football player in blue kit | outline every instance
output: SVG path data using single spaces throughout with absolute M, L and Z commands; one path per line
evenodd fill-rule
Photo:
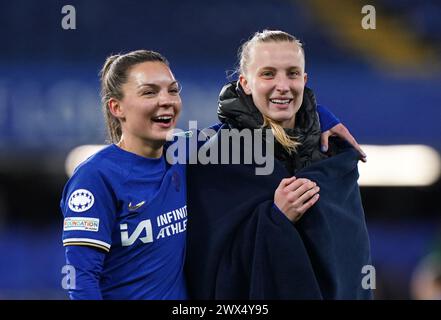
M 112 143 L 82 163 L 75 171 L 63 190 L 61 208 L 64 216 L 63 239 L 67 264 L 75 268 L 75 285 L 69 286 L 70 299 L 163 299 L 182 300 L 188 298 L 183 270 L 186 244 L 187 211 L 186 200 L 186 177 L 185 164 L 179 163 L 171 165 L 166 161 L 167 135 L 176 125 L 181 109 L 180 87 L 169 67 L 168 61 L 156 51 L 138 50 L 108 58 L 101 71 L 101 93 L 108 134 Z M 318 109 L 325 144 L 330 134 L 337 134 L 349 141 L 353 138 L 343 125 L 326 108 Z M 353 140 L 357 149 L 358 144 Z
M 69 288 L 70 299 L 187 299 L 186 288 L 183 273 L 183 265 L 185 250 L 185 232 L 187 223 L 185 169 L 183 164 L 168 165 L 164 156 L 164 145 L 167 133 L 175 126 L 181 110 L 180 87 L 169 67 L 167 60 L 156 52 L 141 50 L 121 55 L 116 55 L 108 58 L 101 72 L 103 106 L 110 137 L 113 143 L 97 153 L 79 166 L 64 188 L 61 205 L 64 216 L 63 243 L 66 248 L 66 262 L 75 268 L 75 287 Z

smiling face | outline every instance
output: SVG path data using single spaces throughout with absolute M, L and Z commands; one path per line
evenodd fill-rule
M 163 147 L 162 146 L 166 140 L 167 133 L 175 127 L 180 113 L 182 104 L 179 92 L 180 88 L 171 71 L 167 65 L 161 62 L 145 62 L 137 64 L 131 67 L 127 75 L 127 82 L 123 84 L 122 88 L 123 98 L 119 100 L 113 98 L 109 102 L 109 107 L 113 115 L 117 117 L 121 122 L 122 132 L 122 138 L 124 143 L 139 147 L 148 146 L 155 148 Z
M 239 80 L 246 94 L 251 95 L 254 103 L 261 113 L 286 128 L 293 128 L 295 123 L 295 116 L 301 105 L 303 100 L 303 93 L 307 78 L 305 71 L 305 63 L 302 49 L 294 42 L 282 41 L 284 42 L 259 42 L 252 44 L 249 50 L 249 57 L 242 74 L 240 76 Z

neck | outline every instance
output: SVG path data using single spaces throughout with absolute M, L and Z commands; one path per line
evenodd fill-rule
M 283 128 L 288 129 L 293 129 L 295 125 L 295 115 L 292 119 L 281 122 L 280 124 Z
M 157 142 L 158 143 L 152 142 L 148 143 L 144 141 L 140 141 L 129 139 L 123 136 L 122 136 L 120 141 L 117 144 L 120 148 L 124 150 L 138 155 L 143 157 L 150 158 L 161 158 L 163 151 L 163 143 Z

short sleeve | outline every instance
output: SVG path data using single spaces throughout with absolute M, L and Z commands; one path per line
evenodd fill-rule
M 100 171 L 91 166 L 86 165 L 79 168 L 70 179 L 65 186 L 60 205 L 64 217 L 63 226 L 63 246 L 76 245 L 83 245 L 95 247 L 102 249 L 108 252 L 111 246 L 112 232 L 116 219 L 116 197 L 112 185 Z
M 328 108 L 322 105 L 317 105 L 317 111 L 319 115 L 321 129 L 321 133 L 331 129 L 333 127 L 341 122 Z

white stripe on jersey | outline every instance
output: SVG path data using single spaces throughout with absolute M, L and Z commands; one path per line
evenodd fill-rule
M 111 245 L 102 241 L 93 239 L 85 238 L 69 238 L 63 240 L 63 244 L 66 245 L 73 242 L 78 243 L 87 243 L 99 245 L 107 249 L 108 250 L 110 250 Z

